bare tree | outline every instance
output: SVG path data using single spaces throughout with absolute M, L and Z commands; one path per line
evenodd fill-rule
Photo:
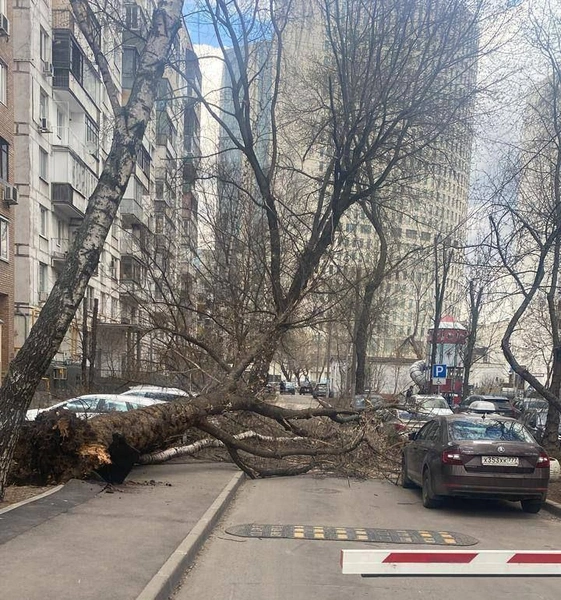
M 504 354 L 515 373 L 539 392 L 550 404 L 544 442 L 547 448 L 558 448 L 558 437 L 561 382 L 561 364 L 558 297 L 559 293 L 558 275 L 560 266 L 561 232 L 561 124 L 559 120 L 561 73 L 559 58 L 559 21 L 551 8 L 547 20 L 538 20 L 534 14 L 531 20 L 531 37 L 533 45 L 538 49 L 548 68 L 547 76 L 536 83 L 531 91 L 527 106 L 524 134 L 516 163 L 512 166 L 510 181 L 516 184 L 505 188 L 505 199 L 492 223 L 498 249 L 504 266 L 511 277 L 518 303 L 504 333 L 502 344 Z M 541 340 L 552 360 L 552 373 L 548 384 L 543 384 L 514 351 L 516 333 L 535 306 L 541 303 L 547 307 L 549 338 Z M 514 188 L 517 198 L 515 204 L 510 193 Z
M 255 215 L 264 247 L 257 263 L 261 272 L 250 284 L 258 284 L 268 307 L 245 329 L 227 332 L 242 343 L 214 347 L 187 325 L 169 334 L 205 353 L 215 365 L 215 388 L 193 402 L 151 406 L 137 415 L 106 415 L 87 425 L 82 443 L 70 453 L 62 477 L 117 463 L 118 449 L 152 450 L 180 431 L 195 426 L 225 443 L 233 461 L 251 475 L 280 472 L 251 461 L 251 456 L 270 458 L 320 455 L 345 451 L 360 443 L 360 432 L 352 433 L 327 449 L 311 435 L 309 445 L 298 442 L 279 453 L 235 438 L 233 433 L 214 424 L 213 415 L 251 412 L 298 433 L 298 421 L 322 416 L 339 423 L 346 412 L 328 408 L 292 412 L 262 402 L 259 395 L 278 345 L 286 332 L 310 319 L 307 305 L 346 211 L 374 197 L 390 180 L 396 166 L 436 140 L 452 123 L 469 125 L 473 81 L 478 55 L 478 31 L 485 14 L 483 2 L 472 1 L 469 11 L 462 2 L 427 5 L 411 0 L 385 0 L 374 3 L 357 0 L 319 0 L 312 2 L 249 0 L 202 0 L 199 7 L 211 24 L 224 61 L 226 102 L 220 107 L 200 96 L 201 103 L 220 126 L 226 146 L 222 154 L 232 156 L 240 177 L 232 182 L 241 189 L 242 210 Z M 82 0 L 71 0 L 77 20 L 94 53 L 115 113 L 114 143 L 67 264 L 34 328 L 12 365 L 1 390 L 0 467 L 3 487 L 20 425 L 36 385 L 51 360 L 83 296 L 124 191 L 155 100 L 157 82 L 165 68 L 174 36 L 180 25 L 181 4 L 175 0 L 161 0 L 154 13 L 131 94 L 124 107 L 92 31 L 92 7 Z M 217 311 L 185 303 L 188 312 L 218 320 Z M 243 300 L 242 320 L 248 302 L 256 299 L 251 293 Z M 302 468 L 313 468 L 313 459 Z M 238 261 L 237 249 L 230 257 Z M 177 310 L 174 318 L 185 319 Z

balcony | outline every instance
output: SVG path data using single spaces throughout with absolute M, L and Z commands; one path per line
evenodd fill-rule
M 85 212 L 85 206 L 81 207 L 85 205 L 85 201 L 73 188 L 70 183 L 57 183 L 55 182 L 51 184 L 51 199 L 55 214 L 69 220 L 76 219 L 83 220 Z
M 140 240 L 133 236 L 124 232 L 120 239 L 120 253 L 122 258 L 128 257 L 136 260 L 140 262 L 142 252 Z M 121 273 L 121 278 L 123 275 Z
M 53 238 L 51 241 L 51 264 L 54 270 L 60 271 L 65 263 L 67 258 L 68 251 L 70 246 L 70 239 Z
M 72 11 L 67 9 L 52 9 L 52 30 L 68 30 L 76 37 L 80 30 Z M 101 46 L 101 26 L 93 14 L 89 14 L 89 19 L 91 20 L 92 28 L 95 32 L 94 34 L 95 40 L 98 46 Z
M 57 92 L 60 100 L 68 102 L 70 110 L 74 112 L 85 111 L 97 121 L 100 99 L 100 93 L 101 89 L 99 76 L 93 66 L 84 54 L 75 37 L 74 28 L 53 28 L 52 60 L 54 69 L 53 87 Z
M 143 207 L 141 205 L 135 198 L 123 198 L 120 205 L 120 209 L 122 224 L 124 228 L 129 228 L 133 226 L 141 226 L 145 224 L 145 219 Z

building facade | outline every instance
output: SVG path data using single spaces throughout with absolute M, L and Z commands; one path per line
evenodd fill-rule
M 13 11 L 11 2 L 3 1 L 0 5 L 0 379 L 4 376 L 9 362 L 13 356 L 13 338 L 14 316 L 13 308 L 14 296 L 14 257 L 13 248 L 15 213 L 17 201 L 17 189 L 14 185 L 14 134 L 13 39 L 11 32 Z
M 112 144 L 112 109 L 93 54 L 80 31 L 68 2 L 61 0 L 28 4 L 14 9 L 14 76 L 15 118 L 15 182 L 20 193 L 15 232 L 15 349 L 20 348 L 60 272 Z M 177 36 L 170 65 L 159 85 L 156 105 L 118 214 L 105 243 L 97 271 L 90 282 L 82 306 L 54 362 L 56 376 L 63 380 L 78 366 L 95 360 L 99 374 L 134 377 L 158 363 L 151 337 L 144 334 L 158 288 L 154 264 L 177 286 L 191 259 L 185 237 L 196 235 L 197 205 L 191 188 L 196 172 L 193 166 L 199 131 L 194 88 L 199 83 L 198 67 L 187 30 L 183 28 Z M 92 25 L 119 91 L 121 104 L 126 104 L 155 4 L 148 0 L 113 4 L 109 12 L 96 12 L 92 17 Z M 98 333 L 92 347 L 92 329 Z

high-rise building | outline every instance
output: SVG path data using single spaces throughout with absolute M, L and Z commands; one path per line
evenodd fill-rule
M 397 89 L 387 97 L 399 103 L 401 93 L 408 105 L 386 106 L 386 115 L 380 112 L 387 89 L 377 89 L 378 81 L 372 81 L 372 103 L 378 102 L 376 116 L 385 136 L 383 121 L 394 119 L 392 111 L 420 110 L 407 94 L 416 84 L 423 95 L 423 114 L 412 118 L 403 157 L 398 157 L 393 172 L 399 172 L 390 186 L 387 179 L 377 192 L 383 200 L 383 217 L 393 260 L 414 250 L 418 251 L 387 277 L 378 295 L 390 299 L 380 303 L 380 311 L 373 323 L 368 352 L 369 358 L 410 358 L 424 351 L 426 336 L 432 325 L 434 301 L 434 278 L 439 276 L 431 253 L 434 245 L 459 248 L 464 241 L 471 155 L 470 98 L 475 88 L 477 31 L 473 17 L 459 2 L 457 10 L 448 3 L 434 3 L 435 14 L 424 13 L 425 4 L 403 3 L 403 9 L 413 11 L 400 22 L 400 2 L 379 2 L 379 34 L 388 36 L 387 48 L 379 44 L 379 81 Z M 377 44 L 368 37 L 368 28 L 358 29 L 354 59 L 344 58 L 347 71 L 337 73 L 338 49 L 352 51 L 346 38 L 356 33 L 349 24 L 362 10 L 365 19 L 373 18 L 365 4 L 358 3 L 346 14 L 345 2 L 336 2 L 344 32 L 327 32 L 326 2 L 292 2 L 286 25 L 282 22 L 282 59 L 277 62 L 275 39 L 245 46 L 252 85 L 250 96 L 257 154 L 271 152 L 270 98 L 276 90 L 275 78 L 280 68 L 279 94 L 275 99 L 276 163 L 280 211 L 288 217 L 291 244 L 305 244 L 306 226 L 296 224 L 301 213 L 303 223 L 316 209 L 323 179 L 333 154 L 349 148 L 335 148 L 329 134 L 321 134 L 321 126 L 330 131 L 324 113 L 343 99 L 329 96 L 334 87 L 347 85 L 349 95 L 356 94 L 357 112 L 362 110 L 368 121 L 367 86 L 357 90 L 360 70 L 369 68 L 375 57 L 365 58 L 363 48 Z M 341 220 L 339 237 L 333 252 L 334 266 L 326 272 L 336 277 L 338 270 L 349 280 L 349 264 L 358 263 L 370 251 L 375 258 L 378 242 L 373 228 L 358 206 Z M 425 29 L 415 25 L 424 19 L 423 26 L 436 37 L 425 49 L 428 55 L 442 51 L 442 58 L 422 67 L 432 69 L 434 93 L 425 93 L 424 84 L 406 80 L 404 58 L 409 47 L 410 74 L 424 72 L 416 61 L 422 60 L 410 40 Z M 462 298 L 460 265 L 453 265 L 448 280 L 445 314 L 456 315 Z M 247 164 L 223 132 L 222 167 L 243 176 Z M 239 221 L 240 212 L 227 181 L 218 197 L 219 210 L 229 210 Z M 389 132 L 387 145 L 371 163 L 381 172 L 392 159 L 391 144 L 397 141 Z M 229 92 L 231 74 L 226 70 L 222 85 L 224 114 L 231 120 L 232 104 Z M 368 133 L 356 122 L 357 138 Z M 402 32 L 411 39 L 391 38 Z M 349 77 L 346 85 L 337 78 Z
M 111 106 L 94 57 L 79 28 L 69 3 L 64 0 L 27 4 L 14 8 L 13 33 L 17 43 L 14 51 L 15 143 L 15 179 L 19 192 L 15 239 L 16 287 L 15 308 L 16 350 L 22 345 L 62 267 L 110 149 L 112 126 Z M 174 286 L 189 285 L 191 248 L 184 238 L 196 235 L 197 203 L 193 191 L 199 130 L 195 88 L 200 84 L 200 73 L 187 30 L 182 27 L 175 41 L 170 64 L 159 84 L 156 105 L 116 220 L 107 238 L 96 273 L 90 281 L 83 304 L 57 356 L 58 377 L 64 378 L 90 350 L 81 343 L 84 321 L 91 330 L 91 317 L 97 312 L 97 350 L 95 358 L 100 374 L 138 376 L 139 371 L 152 371 L 159 362 L 151 335 L 145 335 L 147 315 L 158 298 L 157 272 L 164 272 Z M 113 3 L 107 13 L 93 6 L 92 25 L 123 103 L 127 102 L 155 3 L 150 0 Z

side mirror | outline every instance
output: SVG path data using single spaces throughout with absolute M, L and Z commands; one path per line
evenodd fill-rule
M 408 434 L 408 439 L 411 440 L 415 440 L 417 436 L 417 432 L 412 432 Z

